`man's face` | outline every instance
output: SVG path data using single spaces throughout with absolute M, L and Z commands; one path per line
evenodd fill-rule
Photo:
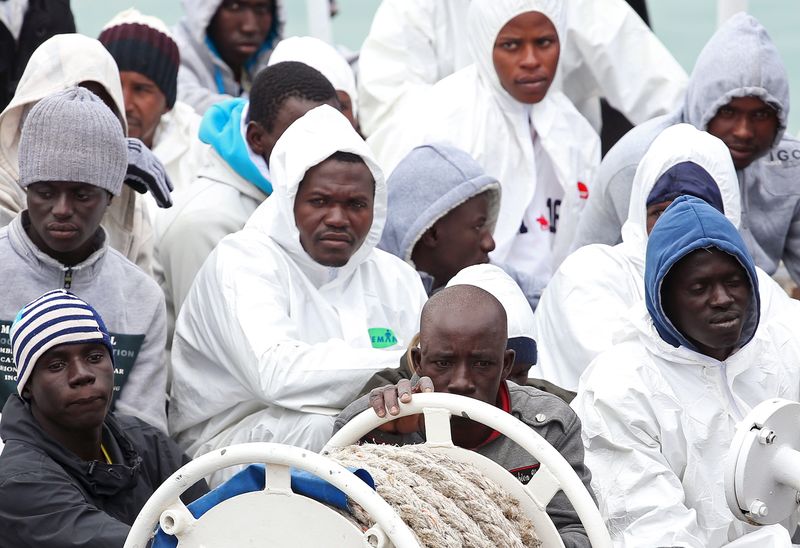
M 326 102 L 313 101 L 297 97 L 288 97 L 281 105 L 272 127 L 268 129 L 262 126 L 259 122 L 253 121 L 249 122 L 246 129 L 246 137 L 248 145 L 255 153 L 263 157 L 268 166 L 269 158 L 274 147 L 278 140 L 292 123 L 314 108 L 326 104 L 339 110 L 339 105 L 332 99 Z
M 531 104 L 538 103 L 545 97 L 555 75 L 560 52 L 560 45 L 556 30 L 549 18 L 539 12 L 525 12 L 510 20 L 498 33 L 493 49 L 493 61 L 495 70 L 502 86 L 513 98 L 522 103 Z
M 417 374 L 431 378 L 436 392 L 466 396 L 493 405 L 497 404 L 500 385 L 508 376 L 513 365 L 514 352 L 506 349 L 507 335 L 505 322 L 499 322 L 496 311 L 479 306 L 469 318 L 461 314 L 450 314 L 445 311 L 439 312 L 434 320 L 426 322 L 420 335 L 420 347 L 412 349 L 412 358 Z M 454 441 L 457 445 L 467 446 L 479 443 L 474 434 L 485 430 L 476 423 L 455 417 L 452 422 Z
M 87 183 L 73 182 L 36 182 L 27 186 L 27 202 L 30 225 L 28 233 L 35 245 L 47 254 L 65 264 L 75 264 L 86 258 L 94 248 L 93 238 L 97 232 L 104 214 L 111 200 L 111 194 L 105 190 Z
M 154 82 L 140 73 L 131 71 L 121 71 L 120 76 L 124 98 L 125 112 L 128 125 L 128 136 L 140 139 L 150 149 L 153 145 L 153 137 L 162 115 L 168 112 L 166 97 Z
M 487 223 L 489 215 L 489 195 L 485 192 L 473 197 L 451 211 L 435 223 L 436 240 L 435 258 L 438 264 L 437 272 L 431 272 L 443 285 L 464 268 L 474 265 L 488 263 L 489 259 L 488 254 L 496 247 L 492 235 L 491 230 Z
M 207 31 L 218 50 L 223 60 L 234 69 L 240 69 L 248 59 L 258 51 L 267 37 L 273 22 L 273 0 L 224 0 L 209 24 Z
M 363 243 L 372 225 L 375 182 L 369 169 L 363 162 L 353 163 L 328 159 L 308 170 L 299 187 L 294 206 L 295 222 L 300 234 L 300 242 L 304 250 L 317 262 L 325 266 L 336 267 L 344 266 Z
M 44 353 L 37 361 L 23 392 L 30 401 L 33 415 L 47 432 L 63 432 L 78 431 L 95 428 L 103 422 L 110 405 L 113 388 L 113 364 L 107 348 L 101 343 L 61 344 Z
M 722 360 L 726 359 L 735 348 L 740 338 L 745 321 L 751 293 L 748 275 L 736 258 L 716 248 L 696 250 L 680 260 L 669 270 L 662 287 L 662 301 L 665 312 L 676 328 L 695 344 L 701 353 Z
M 748 96 L 735 98 L 720 108 L 708 124 L 707 131 L 724 142 L 729 149 L 736 169 L 741 170 L 763 155 L 771 148 L 778 129 L 778 118 L 775 110 L 757 97 Z

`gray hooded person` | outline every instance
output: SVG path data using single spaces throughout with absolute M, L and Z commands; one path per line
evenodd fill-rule
M 282 0 L 183 0 L 184 16 L 178 23 L 173 32 L 180 51 L 181 62 L 178 74 L 178 98 L 191 106 L 201 115 L 212 105 L 223 100 L 248 94 L 250 86 L 256 74 L 266 66 L 271 52 L 282 37 L 284 21 L 283 17 Z
M 467 152 L 446 143 L 434 143 L 416 147 L 399 163 L 387 181 L 388 190 L 388 212 L 386 224 L 378 247 L 404 260 L 418 271 L 429 296 L 445 286 L 450 279 L 465 267 L 490 262 L 489 255 L 496 245 L 492 236 L 498 216 L 501 190 L 497 179 L 485 173 L 483 169 Z M 545 283 L 498 264 L 515 280 L 534 310 Z
M 782 259 L 794 281 L 800 282 L 800 170 L 800 141 L 785 134 L 789 110 L 788 76 L 777 49 L 763 26 L 750 15 L 740 12 L 720 27 L 699 55 L 687 89 L 684 106 L 674 113 L 653 119 L 634 128 L 613 147 L 601 164 L 591 196 L 581 217 L 573 249 L 592 243 L 617 244 L 620 240 L 620 232 L 627 215 L 632 185 L 637 166 L 652 142 L 665 128 L 680 123 L 688 123 L 721 139 L 728 147 L 735 165 L 741 191 L 742 222 L 740 231 L 757 265 L 772 275 Z

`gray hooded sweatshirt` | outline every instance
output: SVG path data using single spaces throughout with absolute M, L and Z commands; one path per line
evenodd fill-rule
M 132 415 L 166 432 L 166 369 L 163 364 L 166 332 L 166 315 L 163 294 L 156 282 L 107 244 L 105 230 L 100 248 L 78 265 L 67 267 L 40 250 L 27 235 L 23 224 L 27 222 L 27 212 L 23 212 L 0 231 L 0 270 L 4 284 L 0 305 L 0 400 L 4 403 L 9 395 L 16 392 L 16 368 L 13 362 L 9 338 L 10 326 L 21 308 L 47 291 L 60 288 L 68 289 L 91 305 L 99 312 L 110 332 L 114 348 L 115 388 L 114 409 L 120 413 Z
M 772 149 L 764 156 L 737 173 L 741 195 L 742 222 L 740 231 L 757 265 L 770 274 L 776 271 L 779 261 L 783 260 L 795 282 L 800 282 L 800 154 L 800 141 L 785 134 L 789 109 L 789 94 L 787 73 L 776 48 L 763 26 L 752 16 L 740 12 L 718 29 L 699 55 L 689 83 L 684 106 L 675 113 L 656 118 L 636 127 L 623 137 L 604 159 L 599 169 L 593 193 L 581 218 L 573 249 L 592 243 L 615 244 L 619 242 L 621 227 L 627 216 L 632 184 L 637 166 L 652 142 L 665 128 L 678 123 L 689 123 L 704 131 L 719 108 L 734 98 L 746 96 L 758 97 L 777 111 L 779 127 Z
M 212 105 L 223 100 L 243 95 L 247 92 L 237 80 L 232 70 L 220 57 L 207 34 L 207 28 L 216 12 L 222 4 L 222 0 L 183 0 L 184 16 L 172 31 L 180 51 L 181 63 L 178 74 L 178 99 L 190 105 L 201 115 Z M 259 71 L 266 67 L 270 54 L 282 36 L 284 20 L 281 0 L 274 0 L 273 22 L 269 32 L 262 46 L 245 65 L 245 79 L 251 82 Z
M 433 143 L 416 147 L 398 164 L 387 181 L 388 191 L 387 220 L 378 248 L 399 257 L 416 269 L 411 257 L 415 246 L 426 231 L 447 214 L 470 199 L 485 192 L 490 193 L 489 215 L 486 223 L 493 232 L 500 208 L 501 187 L 497 179 L 485 173 L 483 169 L 467 152 L 446 143 Z M 547 282 L 523 274 L 505 265 L 498 265 L 511 276 L 520 287 L 534 310 Z M 434 293 L 434 277 L 428 273 L 417 269 L 428 296 Z

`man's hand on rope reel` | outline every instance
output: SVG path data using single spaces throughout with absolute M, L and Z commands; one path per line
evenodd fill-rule
M 369 397 L 369 403 L 377 416 L 383 418 L 386 414 L 393 415 L 399 414 L 400 410 L 398 402 L 407 403 L 411 402 L 413 393 L 430 393 L 434 392 L 433 382 L 428 376 L 418 377 L 417 382 L 412 385 L 412 381 L 407 379 L 400 380 L 396 385 L 389 385 L 371 390 Z M 413 415 L 388 422 L 377 428 L 382 431 L 395 434 L 407 434 L 424 431 L 424 415 Z

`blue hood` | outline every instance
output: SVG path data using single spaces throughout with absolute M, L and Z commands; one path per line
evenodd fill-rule
M 242 115 L 249 101 L 242 98 L 235 98 L 215 104 L 207 110 L 202 119 L 199 131 L 199 137 L 202 142 L 210 145 L 237 174 L 257 187 L 269 196 L 272 192 L 272 184 L 261 172 L 250 158 L 250 150 L 242 135 L 241 129 Z
M 751 290 L 751 299 L 738 347 L 744 346 L 753 338 L 759 322 L 760 301 L 757 276 L 754 263 L 739 233 L 731 222 L 722 214 L 704 201 L 692 196 L 680 196 L 668 207 L 656 223 L 649 237 L 647 246 L 645 272 L 645 295 L 647 309 L 661 338 L 674 347 L 684 346 L 697 352 L 696 347 L 677 329 L 665 314 L 661 299 L 662 282 L 673 265 L 695 250 L 714 247 L 735 257 L 745 269 L 749 278 Z

